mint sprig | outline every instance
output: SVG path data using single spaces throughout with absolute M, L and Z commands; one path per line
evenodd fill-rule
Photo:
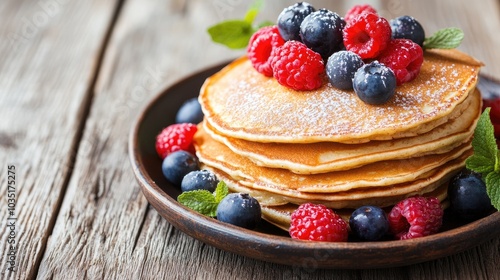
M 274 23 L 267 21 L 265 21 L 259 24 L 254 24 L 255 19 L 263 5 L 263 0 L 255 0 L 247 12 L 243 19 L 235 19 L 223 21 L 208 28 L 208 32 L 214 42 L 222 44 L 232 49 L 240 49 L 246 47 L 251 37 L 256 31 L 262 27 L 271 25 Z
M 481 173 L 486 185 L 487 193 L 491 200 L 493 206 L 498 210 L 500 210 L 500 173 L 499 152 L 494 134 L 494 129 L 489 114 L 491 108 L 486 108 L 481 115 L 474 132 L 474 136 L 472 143 L 474 154 L 466 160 L 466 167 L 474 172 Z
M 462 30 L 458 28 L 447 28 L 436 31 L 431 37 L 425 38 L 423 45 L 424 49 L 452 49 L 458 47 L 461 43 L 464 37 L 464 34 Z
M 192 191 L 184 192 L 178 196 L 177 201 L 183 205 L 195 211 L 204 215 L 212 217 L 216 217 L 216 213 L 217 207 L 220 202 L 229 192 L 228 188 L 224 181 L 220 181 L 217 186 L 215 191 L 212 193 L 207 190 L 196 190 Z

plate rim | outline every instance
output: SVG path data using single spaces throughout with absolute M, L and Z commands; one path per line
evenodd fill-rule
M 167 97 L 173 88 L 205 73 L 224 67 L 229 62 L 227 61 L 197 71 L 165 86 L 153 96 L 139 112 L 130 130 L 128 141 L 129 158 L 135 176 L 140 185 L 142 192 L 150 204 L 173 226 L 192 237 L 217 248 L 251 258 L 286 265 L 304 265 L 306 260 L 316 268 L 347 268 L 358 269 L 395 267 L 429 261 L 455 254 L 477 246 L 492 239 L 500 233 L 499 229 L 495 230 L 494 224 L 500 224 L 500 212 L 497 211 L 485 217 L 458 227 L 425 237 L 407 240 L 396 240 L 369 242 L 320 242 L 296 240 L 288 237 L 274 235 L 246 229 L 221 222 L 213 218 L 207 217 L 183 206 L 164 191 L 149 175 L 140 156 L 139 137 L 138 132 L 148 112 L 162 99 Z M 408 257 L 385 265 L 378 262 L 361 264 L 357 261 L 354 265 L 344 261 L 336 255 L 347 252 L 368 255 L 389 248 L 395 252 L 406 252 Z M 436 253 L 430 258 L 425 259 L 420 256 L 408 253 L 409 248 L 427 248 L 434 251 L 438 248 L 448 248 L 459 241 L 466 241 L 471 238 L 469 234 L 473 230 L 482 238 L 477 243 L 467 242 L 466 246 L 460 242 L 457 250 L 443 254 Z M 214 238 L 206 238 L 206 233 L 218 234 L 226 238 L 239 241 L 243 245 L 253 244 L 258 246 L 259 251 L 252 250 L 242 251 L 240 246 L 231 246 Z M 275 257 L 279 254 L 286 252 L 293 253 L 300 256 L 289 259 Z M 192 221 L 189 225 L 184 224 L 171 215 L 181 216 Z M 169 208 L 168 215 L 160 206 L 162 205 Z M 311 253 L 312 259 L 307 259 L 307 253 Z M 302 263 L 297 261 L 302 258 Z M 197 231 L 201 229 L 203 234 Z M 189 227 L 194 226 L 197 230 Z

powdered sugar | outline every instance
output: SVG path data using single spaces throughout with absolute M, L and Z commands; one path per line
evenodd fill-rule
M 367 105 L 360 100 L 353 91 L 338 90 L 328 84 L 318 90 L 307 92 L 299 92 L 288 89 L 280 85 L 272 78 L 266 78 L 254 71 L 248 63 L 238 65 L 220 79 L 212 89 L 207 104 L 202 104 L 205 108 L 207 118 L 212 125 L 222 132 L 236 137 L 264 141 L 288 142 L 299 141 L 345 141 L 381 134 L 389 134 L 414 128 L 424 123 L 433 121 L 450 113 L 458 103 L 464 100 L 470 90 L 470 83 L 477 78 L 478 67 L 461 64 L 452 64 L 446 61 L 437 59 L 428 60 L 422 66 L 421 74 L 412 82 L 399 86 L 393 98 L 383 105 L 377 106 Z

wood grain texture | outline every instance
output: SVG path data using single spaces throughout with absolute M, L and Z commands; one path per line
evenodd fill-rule
M 89 86 L 94 76 L 102 43 L 114 11 L 114 1 L 82 1 L 78 2 L 58 1 L 16 1 L 0 2 L 0 38 L 0 120 L 0 161 L 2 165 L 0 195 L 0 237 L 0 268 L 0 279 L 29 279 L 35 276 L 44 251 L 47 239 L 52 230 L 64 194 L 75 156 L 91 92 Z M 7 173 L 7 165 L 15 165 L 16 175 L 15 238 L 17 250 L 15 261 L 16 273 L 8 272 L 7 256 L 8 248 L 7 237 L 10 232 L 7 226 Z
M 228 0 L 125 0 L 122 8 L 116 11 L 117 1 L 79 1 L 47 0 L 48 3 L 61 3 L 59 12 L 46 12 L 37 2 L 10 0 L 0 2 L 0 15 L 4 23 L 0 28 L 0 49 L 0 118 L 11 121 L 0 123 L 0 161 L 19 166 L 18 239 L 22 246 L 18 252 L 19 272 L 14 275 L 0 274 L 0 278 L 27 279 L 36 277 L 42 279 L 338 279 L 500 279 L 500 238 L 489 241 L 475 248 L 453 256 L 426 263 L 389 269 L 357 270 L 320 270 L 308 264 L 298 267 L 283 266 L 242 257 L 213 248 L 176 230 L 148 205 L 132 173 L 127 152 L 128 134 L 133 121 L 146 103 L 165 86 L 190 73 L 243 54 L 212 43 L 205 31 L 208 26 L 224 19 L 242 17 L 250 1 Z M 461 47 L 486 62 L 485 73 L 500 77 L 498 62 L 500 43 L 496 37 L 500 15 L 497 0 L 482 0 L 483 8 L 464 0 L 429 1 L 390 0 L 372 2 L 382 11 L 396 15 L 410 11 L 430 30 L 460 24 L 468 36 Z M 296 1 L 268 1 L 258 20 L 274 19 L 284 7 Z M 342 14 L 356 1 L 325 1 L 310 1 L 315 7 L 326 7 Z M 106 30 L 113 27 L 102 65 L 96 65 Z M 1 218 L 0 251 L 6 252 L 5 219 Z M 119 12 L 116 26 L 111 26 L 113 12 Z M 0 189 L 2 199 L 6 191 L 2 182 Z M 6 208 L 1 207 L 0 217 L 6 216 Z M 93 87 L 93 76 L 98 73 L 97 83 Z M 0 179 L 3 183 L 7 174 L 2 171 Z M 2 269 L 5 264 L 3 253 L 0 258 Z M 88 114 L 85 109 L 87 102 L 91 102 Z M 41 10 L 47 14 L 45 22 Z
M 81 144 L 88 146 L 88 153 L 77 158 L 75 171 L 68 187 L 68 191 L 39 271 L 40 278 L 62 278 L 69 274 L 73 277 L 135 279 L 144 276 L 165 278 L 177 274 L 183 274 L 182 267 L 189 271 L 196 267 L 196 259 L 191 259 L 191 253 L 199 251 L 203 246 L 170 227 L 155 211 L 148 211 L 148 204 L 142 195 L 129 166 L 127 151 L 127 136 L 133 120 L 137 115 L 137 111 L 166 83 L 171 83 L 183 75 L 207 66 L 215 61 L 235 55 L 221 48 L 214 52 L 203 52 L 196 49 L 200 46 L 209 43 L 208 36 L 199 41 L 202 34 L 194 34 L 195 26 L 206 26 L 218 20 L 209 1 L 126 1 L 113 34 L 96 88 L 94 101 Z

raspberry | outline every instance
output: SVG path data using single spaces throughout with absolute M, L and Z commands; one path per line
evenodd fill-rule
M 403 240 L 421 237 L 436 233 L 440 228 L 442 224 L 443 212 L 439 200 L 434 197 L 427 198 L 418 196 L 405 199 L 394 206 L 388 216 L 389 219 L 390 229 L 396 238 Z
M 500 98 L 494 98 L 492 99 L 483 99 L 483 106 L 482 110 L 484 111 L 486 108 L 490 107 L 490 119 L 492 123 L 494 130 L 494 135 L 497 140 L 497 146 L 500 147 Z
M 390 42 L 386 48 L 378 58 L 379 61 L 392 69 L 396 76 L 398 86 L 399 85 L 411 81 L 416 78 L 420 71 L 421 66 L 423 62 L 423 50 L 418 44 L 408 39 L 395 39 Z
M 375 58 L 384 50 L 391 39 L 391 28 L 389 22 L 385 19 L 373 13 L 363 13 L 348 22 L 343 31 L 343 36 L 344 44 L 347 50 L 357 53 L 363 59 Z
M 308 48 L 305 44 L 297 41 L 287 41 L 284 45 L 273 50 L 271 56 L 272 60 L 271 65 L 273 69 L 273 74 L 279 83 L 290 88 L 297 90 L 312 90 L 320 87 L 325 80 L 324 62 L 323 61 L 320 54 L 317 53 Z
M 492 123 L 494 127 L 494 134 L 497 139 L 500 139 L 500 98 L 494 98 L 492 99 L 483 99 L 483 110 L 488 107 L 492 108 L 490 110 L 490 118 Z
M 491 99 L 483 99 L 483 110 L 489 107 L 491 108 L 490 112 L 490 116 L 492 123 L 500 123 L 500 98 L 495 98 Z
M 295 239 L 318 241 L 343 242 L 347 241 L 348 237 L 348 225 L 342 218 L 330 209 L 323 205 L 319 204 L 306 203 L 299 206 L 292 214 L 291 219 L 291 223 L 289 231 L 291 237 Z
M 377 14 L 377 12 L 372 6 L 367 4 L 363 5 L 359 4 L 360 5 L 355 5 L 349 10 L 347 12 L 344 18 L 347 24 L 349 22 L 359 15 L 363 14 L 364 13 L 370 13 Z
M 270 65 L 270 56 L 273 49 L 284 44 L 285 42 L 279 33 L 277 26 L 268 26 L 260 29 L 255 33 L 252 36 L 248 45 L 247 54 L 253 66 L 258 72 L 263 74 L 266 76 L 270 77 L 274 74 Z
M 183 123 L 179 124 L 173 124 L 165 128 L 157 135 L 156 140 L 156 150 L 159 156 L 163 159 L 169 154 L 179 150 L 183 150 L 194 154 L 195 152 L 194 146 L 192 144 L 193 137 L 197 130 L 197 126 L 193 124 L 189 123 Z

